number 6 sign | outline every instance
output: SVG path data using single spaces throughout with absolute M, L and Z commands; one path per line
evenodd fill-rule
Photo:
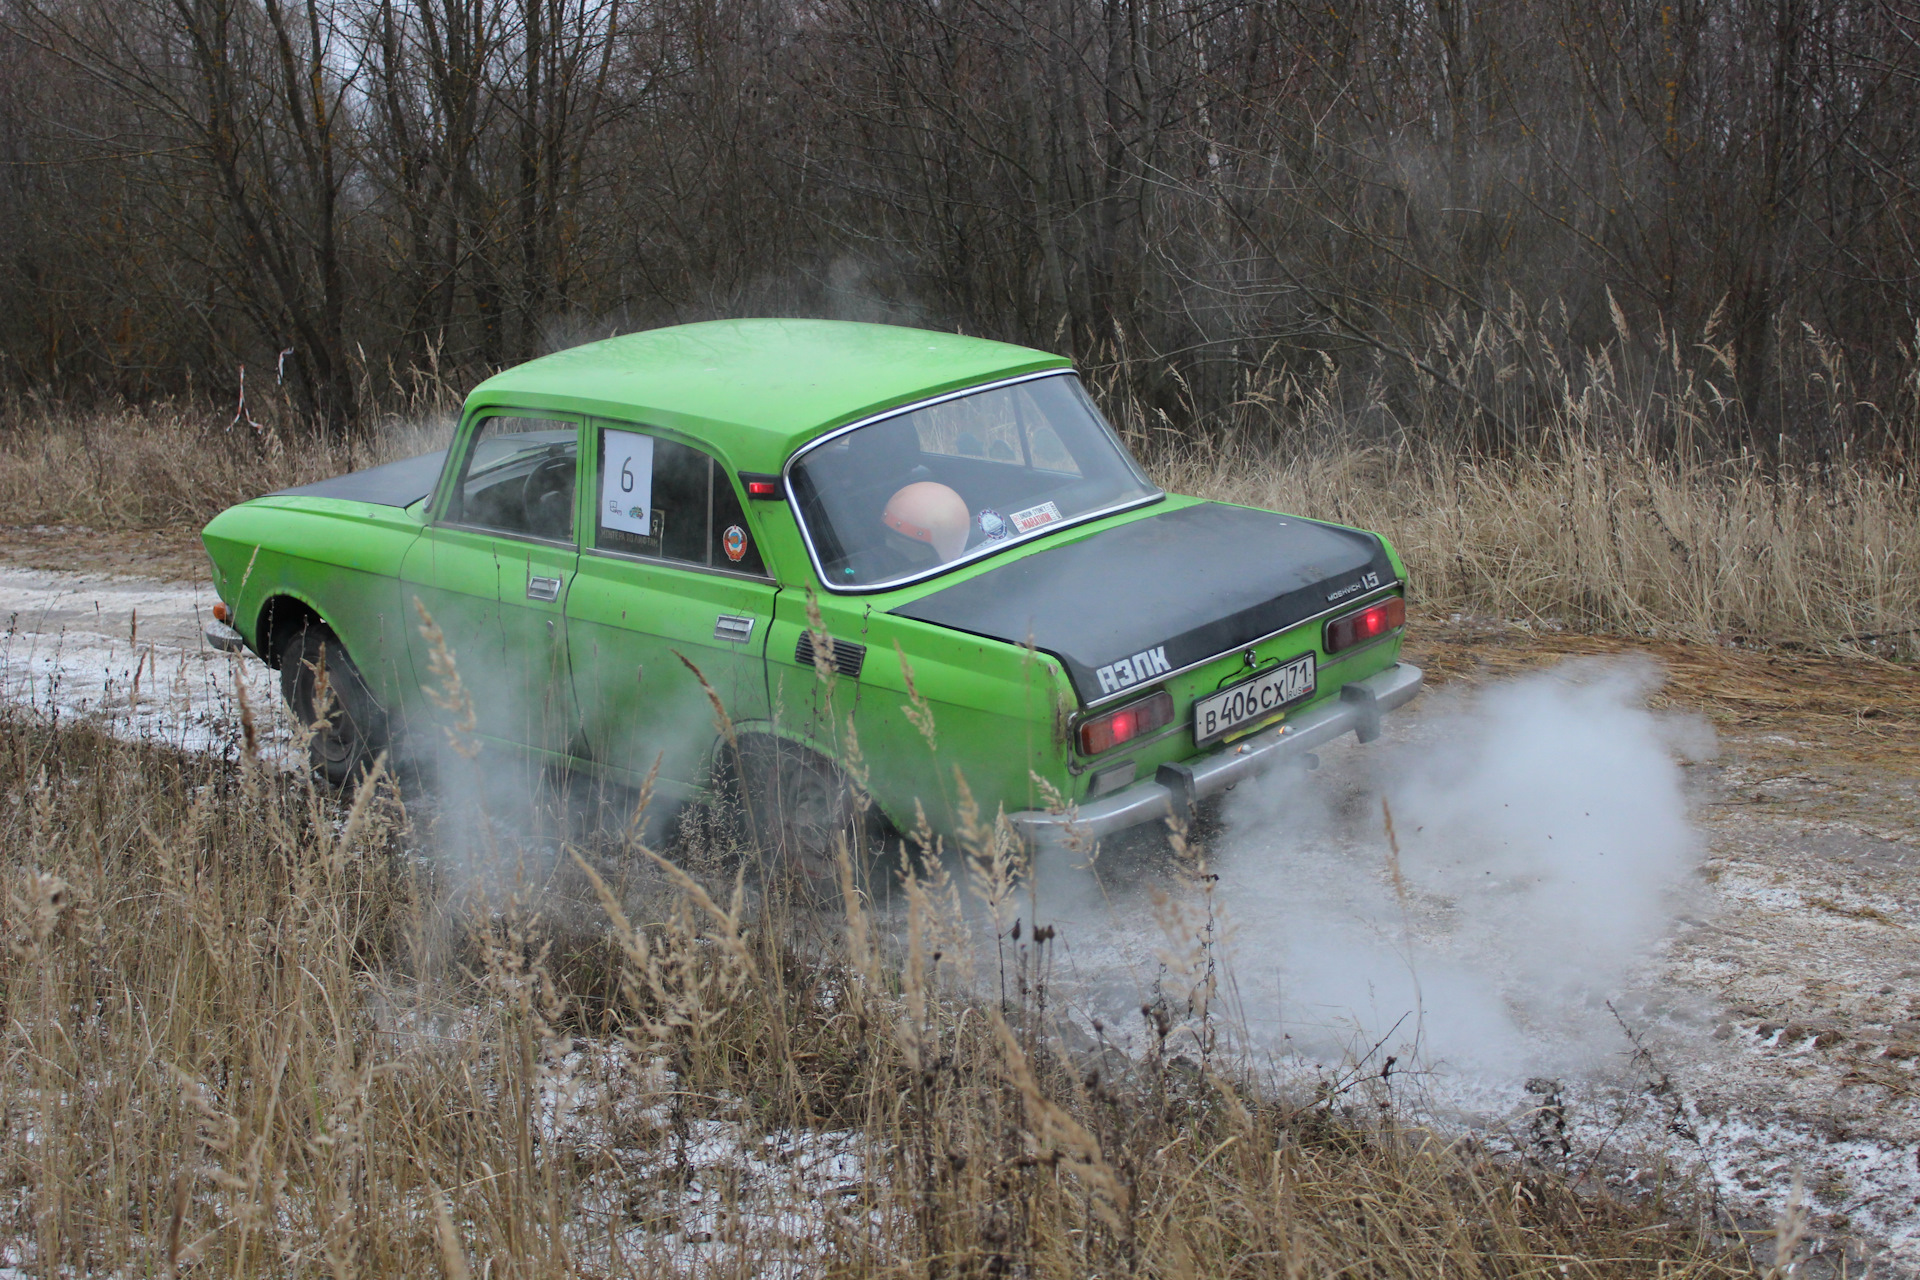
M 645 537 L 651 534 L 651 494 L 654 439 L 648 435 L 606 429 L 603 433 L 604 451 L 600 520 L 601 527 L 624 531 Z

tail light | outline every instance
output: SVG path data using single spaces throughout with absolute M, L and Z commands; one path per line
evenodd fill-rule
M 1364 609 L 1327 622 L 1324 635 L 1324 651 L 1330 655 L 1376 638 L 1405 625 L 1406 613 L 1404 598 L 1396 596 L 1378 602 Z
M 230 623 L 230 612 L 227 605 L 223 602 L 216 602 L 212 607 L 212 613 L 217 622 L 224 624 Z
M 1163 690 L 1148 697 L 1081 723 L 1078 729 L 1079 748 L 1083 755 L 1097 755 L 1163 727 L 1173 720 L 1173 704 L 1170 695 Z

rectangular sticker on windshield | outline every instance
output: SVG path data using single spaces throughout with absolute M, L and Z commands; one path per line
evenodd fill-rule
M 1047 501 L 1039 505 L 1011 513 L 1007 518 L 1018 533 L 1025 533 L 1061 519 L 1061 515 L 1054 501 Z
M 651 501 L 654 441 L 650 435 L 609 430 L 603 432 L 604 456 L 600 519 L 600 526 L 645 537 L 653 535 Z

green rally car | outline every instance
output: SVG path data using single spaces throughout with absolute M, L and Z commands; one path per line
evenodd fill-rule
M 451 449 L 268 495 L 225 510 L 203 532 L 223 610 L 207 636 L 218 648 L 247 648 L 278 669 L 291 708 L 317 727 L 310 747 L 318 770 L 343 783 L 384 749 L 435 741 L 448 714 L 428 695 L 445 684 L 421 619 L 432 618 L 473 701 L 473 736 L 618 781 L 658 772 L 658 790 L 686 800 L 737 778 L 792 856 L 816 860 L 851 819 L 855 784 L 898 829 L 955 830 L 966 796 L 1037 844 L 1070 825 L 1096 836 L 1186 813 L 1195 802 L 1349 731 L 1365 742 L 1421 685 L 1420 670 L 1398 661 L 1405 621 L 1403 565 L 1383 538 L 1361 530 L 1162 492 L 1145 477 L 1063 358 L 1008 344 L 898 327 L 818 321 L 744 320 L 685 325 L 618 337 L 542 357 L 486 380 L 468 396 Z M 734 744 L 719 730 L 704 679 L 732 721 Z

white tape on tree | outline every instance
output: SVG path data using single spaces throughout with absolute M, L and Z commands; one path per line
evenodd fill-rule
M 600 522 L 602 526 L 646 537 L 651 535 L 651 499 L 654 441 L 649 435 L 608 429 L 604 434 L 604 460 Z

